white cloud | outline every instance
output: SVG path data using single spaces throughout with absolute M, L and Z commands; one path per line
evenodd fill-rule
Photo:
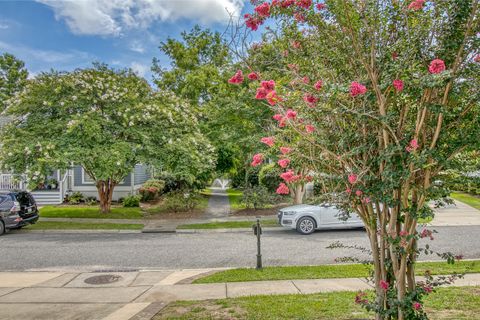
M 144 77 L 146 73 L 149 69 L 150 68 L 146 65 L 142 64 L 138 62 L 132 62 L 130 67 L 138 76 L 143 77 Z
M 47 0 L 35 0 L 51 7 L 54 11 L 57 19 L 64 19 L 66 23 L 73 33 L 86 35 L 119 36 L 125 30 L 135 28 L 145 28 L 155 21 L 175 21 L 182 18 L 194 20 L 205 24 L 217 22 L 222 23 L 227 23 L 231 14 L 238 16 L 243 8 L 244 0 L 83 0 L 69 1 Z
M 141 42 L 136 40 L 135 40 L 131 42 L 129 46 L 129 49 L 135 52 L 142 53 L 146 52 L 145 51 L 145 48 Z
M 0 22 L 0 29 L 8 29 L 9 27 L 9 25 L 5 24 Z

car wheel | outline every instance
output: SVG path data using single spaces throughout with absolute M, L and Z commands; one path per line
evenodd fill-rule
M 4 234 L 5 232 L 5 226 L 3 222 L 3 221 L 0 220 L 0 236 Z
M 311 234 L 315 231 L 316 227 L 316 223 L 314 219 L 310 217 L 301 217 L 297 223 L 297 227 L 296 230 L 300 233 L 306 235 Z

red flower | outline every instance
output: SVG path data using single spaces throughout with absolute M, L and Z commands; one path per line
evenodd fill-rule
M 418 149 L 419 147 L 418 143 L 416 139 L 412 139 L 409 144 L 406 148 L 406 149 L 407 152 L 411 152 Z
M 253 31 L 256 31 L 258 28 L 258 26 L 263 24 L 263 20 L 258 17 L 253 16 L 249 14 L 245 14 L 244 17 L 246 25 L 249 28 Z
M 480 63 L 480 54 L 477 54 L 474 59 L 475 62 Z
M 279 194 L 289 194 L 290 192 L 290 191 L 286 184 L 282 182 L 281 184 L 280 182 L 280 184 L 276 190 L 276 193 Z
M 409 4 L 408 9 L 413 10 L 415 11 L 420 10 L 423 8 L 425 1 L 426 0 L 415 0 Z
M 294 4 L 295 0 L 283 0 L 280 2 L 280 6 L 283 8 L 286 8 Z
M 445 71 L 446 67 L 444 61 L 440 59 L 436 59 L 432 61 L 429 66 L 428 69 L 431 74 L 437 74 L 442 72 Z
M 358 196 L 360 196 L 364 193 L 360 190 L 358 190 L 354 193 Z
M 298 12 L 294 14 L 294 18 L 297 22 L 302 23 L 306 22 L 305 21 L 305 17 L 302 13 L 298 13 Z
M 399 55 L 398 54 L 397 52 L 393 52 L 392 55 L 392 59 L 395 60 L 397 59 Z
M 350 90 L 350 94 L 353 98 L 354 97 L 358 95 L 362 95 L 366 93 L 367 89 L 365 86 L 355 81 L 351 83 Z
M 433 292 L 433 288 L 430 286 L 424 286 L 423 289 L 425 292 L 426 293 L 431 293 Z
M 255 98 L 260 100 L 265 99 L 266 99 L 268 93 L 266 89 L 262 87 L 261 88 L 257 88 L 257 90 Z
M 322 80 L 318 80 L 314 85 L 314 87 L 317 91 L 321 90 L 321 89 L 323 85 L 323 84 Z
M 272 118 L 277 121 L 281 121 L 283 117 L 283 115 L 281 114 L 275 114 Z
M 345 190 L 347 194 L 351 194 L 352 191 L 351 188 L 348 188 Z
M 273 106 L 278 102 L 282 100 L 281 99 L 276 93 L 276 91 L 272 90 L 274 91 L 270 91 L 266 96 L 266 98 L 269 104 Z
M 404 237 L 408 235 L 408 232 L 405 230 L 401 230 L 403 231 L 400 231 L 399 235 L 402 237 Z
M 291 152 L 292 150 L 292 148 L 286 147 L 280 147 L 280 152 L 284 155 L 285 155 Z
M 264 143 L 270 147 L 272 147 L 274 144 L 274 137 L 264 137 L 259 140 L 263 143 Z
M 286 113 L 286 118 L 289 119 L 296 119 L 297 113 L 297 112 L 291 109 L 288 109 Z
M 289 167 L 287 166 L 290 164 L 290 160 L 287 158 L 283 158 L 285 159 L 280 159 L 278 162 L 279 166 L 283 168 Z
M 351 174 L 348 176 L 348 180 L 350 184 L 355 184 L 357 182 L 358 178 L 356 174 Z
M 268 2 L 265 2 L 255 8 L 254 11 L 261 17 L 266 17 L 270 16 L 270 6 Z
M 298 41 L 292 41 L 291 44 L 293 48 L 297 49 L 301 47 L 301 43 Z
M 396 91 L 399 92 L 403 91 L 404 85 L 403 81 L 398 79 L 396 79 L 393 81 L 393 85 Z
M 311 133 L 315 131 L 315 127 L 312 125 L 307 125 L 306 124 L 305 129 L 307 133 Z
M 263 161 L 263 155 L 261 154 L 256 154 L 253 156 L 253 160 L 251 164 L 251 165 L 255 167 L 256 166 L 260 165 Z
M 231 77 L 228 81 L 229 83 L 234 84 L 238 84 L 242 83 L 244 79 L 243 74 L 241 70 L 238 70 L 235 74 L 235 75 Z
M 261 87 L 262 87 L 268 91 L 269 92 L 273 90 L 274 90 L 275 86 L 275 82 L 274 80 L 271 80 L 267 81 L 262 81 L 261 83 Z
M 309 9 L 312 5 L 312 0 L 297 0 L 296 3 L 296 5 L 305 9 Z
M 308 76 L 304 76 L 306 77 L 303 77 L 302 81 L 306 84 L 310 83 L 310 80 Z
M 389 283 L 383 280 L 380 281 L 380 286 L 383 290 L 387 291 L 389 287 Z
M 258 75 L 254 72 L 252 72 L 248 74 L 248 79 L 251 80 L 258 80 Z
M 310 107 L 315 107 L 316 102 L 317 104 L 318 99 L 314 96 L 310 94 L 306 94 L 303 99 L 307 104 Z
M 317 10 L 321 11 L 322 10 L 326 9 L 326 4 L 322 3 L 318 3 L 316 6 Z
M 413 304 L 413 308 L 416 310 L 420 310 L 422 307 L 422 305 L 418 302 L 414 302 Z

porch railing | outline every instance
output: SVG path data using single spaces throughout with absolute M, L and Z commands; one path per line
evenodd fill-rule
M 3 190 L 24 190 L 26 187 L 24 176 L 20 175 L 8 174 L 0 174 L 0 189 Z

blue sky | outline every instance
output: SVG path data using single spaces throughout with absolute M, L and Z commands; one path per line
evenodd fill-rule
M 168 37 L 178 38 L 182 30 L 189 30 L 196 24 L 219 31 L 225 31 L 229 16 L 226 9 L 237 16 L 251 10 L 251 5 L 243 0 L 67 0 L 52 0 L 20 1 L 0 0 L 0 53 L 8 52 L 13 54 L 24 61 L 29 71 L 34 75 L 42 71 L 47 71 L 52 68 L 58 70 L 71 70 L 75 68 L 89 66 L 93 60 L 105 62 L 115 67 L 130 67 L 151 81 L 150 65 L 153 57 L 158 57 L 164 66 L 168 67 L 168 59 L 161 56 L 158 45 Z

